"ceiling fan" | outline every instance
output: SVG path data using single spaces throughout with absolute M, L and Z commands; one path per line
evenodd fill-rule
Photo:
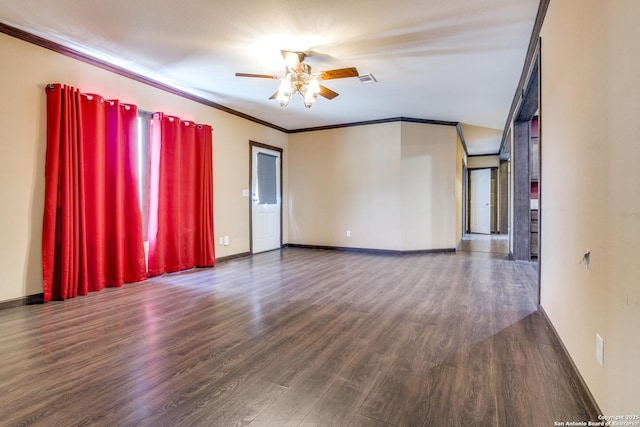
M 330 100 L 338 96 L 339 94 L 324 86 L 320 85 L 320 81 L 343 78 L 358 77 L 359 73 L 355 67 L 336 69 L 313 73 L 310 64 L 304 63 L 307 53 L 296 51 L 281 50 L 281 52 L 286 64 L 286 74 L 282 77 L 270 75 L 245 73 L 236 73 L 235 75 L 241 77 L 248 77 L 272 79 L 280 80 L 280 86 L 278 91 L 272 95 L 269 99 L 277 99 L 283 107 L 287 105 L 294 94 L 300 93 L 304 100 L 304 104 L 307 108 L 311 107 L 319 95 Z

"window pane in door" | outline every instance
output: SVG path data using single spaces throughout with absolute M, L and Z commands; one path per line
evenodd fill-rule
M 257 182 L 258 204 L 277 204 L 277 194 L 276 185 L 277 157 L 275 156 L 262 153 L 257 153 Z

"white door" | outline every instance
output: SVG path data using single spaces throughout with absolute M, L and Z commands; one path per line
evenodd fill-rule
M 491 169 L 475 169 L 470 171 L 470 232 L 475 233 L 490 234 L 491 230 L 491 208 L 490 204 L 491 192 Z
M 252 145 L 252 211 L 252 252 L 257 253 L 281 248 L 281 152 Z

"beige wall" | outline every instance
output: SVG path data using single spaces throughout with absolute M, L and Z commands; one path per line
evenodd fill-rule
M 288 173 L 286 160 L 288 135 L 162 91 L 5 35 L 0 33 L 3 78 L 0 82 L 0 159 L 4 160 L 0 172 L 0 279 L 0 302 L 42 292 L 41 267 L 41 237 L 44 185 L 45 131 L 45 84 L 58 82 L 75 86 L 86 92 L 91 92 L 135 104 L 148 111 L 161 111 L 187 119 L 210 124 L 214 127 L 214 187 L 216 246 L 216 256 L 220 257 L 249 251 L 249 199 L 242 196 L 242 190 L 248 188 L 249 139 L 284 148 L 284 191 L 286 195 Z M 226 247 L 217 244 L 220 235 L 230 235 L 230 245 Z M 284 240 L 287 240 L 286 215 L 287 209 L 285 200 Z
M 289 144 L 289 221 L 289 243 L 300 244 L 397 250 L 413 250 L 455 248 L 456 244 L 456 131 L 455 127 L 398 122 L 311 132 L 290 135 Z M 346 230 L 351 231 L 351 237 L 346 237 Z
M 315 245 L 401 250 L 401 170 L 400 146 L 401 124 L 397 122 L 294 134 L 289 137 L 289 171 L 290 175 L 289 198 L 289 243 Z M 346 237 L 346 230 L 351 231 L 351 238 Z
M 640 111 L 640 33 L 637 20 L 640 15 L 640 3 L 636 0 L 552 0 L 541 32 L 542 46 L 541 145 L 542 149 L 541 200 L 541 302 L 603 412 L 610 415 L 637 414 L 640 410 L 640 250 L 640 169 L 636 166 L 639 157 Z M 603 336 L 605 345 L 604 369 L 595 360 L 595 335 Z M 591 251 L 591 263 L 588 271 L 579 262 L 587 248 Z
M 412 123 L 402 123 L 401 145 L 402 173 L 402 250 L 448 249 L 457 247 L 456 232 L 458 225 L 456 221 L 456 161 L 457 131 L 455 127 Z

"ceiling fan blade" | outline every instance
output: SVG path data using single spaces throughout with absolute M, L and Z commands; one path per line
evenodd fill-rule
M 235 76 L 244 77 L 261 78 L 274 79 L 278 79 L 281 77 L 270 75 L 259 74 L 245 73 L 235 73 Z
M 336 92 L 324 86 L 320 85 L 320 90 L 319 95 L 320 95 L 330 100 L 340 95 Z
M 321 72 L 319 79 L 322 80 L 327 80 L 344 78 L 357 77 L 359 74 L 355 67 L 345 68 L 339 69 L 329 70 Z
M 277 99 L 279 92 L 280 91 L 276 91 L 271 97 L 269 97 L 270 100 L 275 99 Z
M 302 52 L 293 51 L 281 50 L 281 53 L 285 61 L 287 68 L 295 70 L 299 73 L 303 72 L 302 71 L 301 63 L 305 60 L 306 54 Z

